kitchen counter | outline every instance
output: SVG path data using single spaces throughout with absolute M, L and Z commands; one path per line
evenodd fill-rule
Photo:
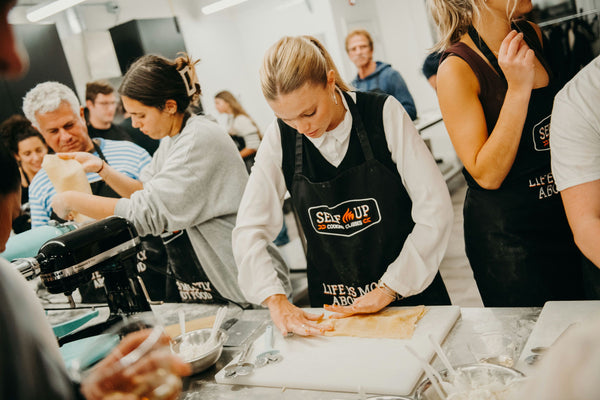
M 487 332 L 499 332 L 512 334 L 520 353 L 540 313 L 541 308 L 462 308 L 460 317 L 448 335 L 442 346 L 452 364 L 457 365 L 476 361 L 466 345 L 480 334 Z M 222 355 L 215 365 L 202 373 L 185 379 L 184 384 L 185 391 L 180 398 L 187 400 L 235 399 L 244 398 L 269 399 L 328 399 L 359 399 L 358 393 L 329 392 L 319 391 L 219 384 L 215 382 L 214 375 L 234 358 L 239 352 L 240 348 L 225 348 Z M 213 315 L 217 307 L 193 304 L 164 304 L 151 306 L 155 313 L 165 325 L 178 324 L 177 313 L 180 309 L 185 310 L 187 321 Z M 234 306 L 229 306 L 227 318 L 260 321 L 266 325 L 270 318 L 268 310 L 241 310 Z M 56 320 L 64 319 L 65 310 L 47 312 L 51 323 Z M 100 316 L 87 324 L 91 324 L 106 319 L 108 308 L 99 308 Z M 443 364 L 436 356 L 431 364 L 437 369 L 443 369 Z M 264 326 L 252 335 L 251 340 L 261 335 L 263 331 Z
M 517 347 L 517 358 L 527 340 L 540 313 L 541 308 L 462 308 L 460 317 L 446 338 L 442 346 L 453 366 L 476 361 L 468 349 L 467 344 L 482 333 L 491 332 L 499 332 L 511 334 Z M 236 399 L 245 398 L 268 399 L 323 399 L 359 399 L 358 393 L 350 393 L 276 388 L 219 384 L 215 382 L 214 375 L 234 358 L 239 352 L 240 348 L 225 348 L 222 355 L 215 365 L 202 373 L 185 379 L 184 384 L 185 391 L 180 398 L 186 400 Z M 187 321 L 212 315 L 217 311 L 215 306 L 180 304 L 164 304 L 151 306 L 165 325 L 177 324 L 177 311 L 181 309 L 185 310 Z M 241 320 L 253 320 L 267 323 L 269 316 L 268 310 L 241 310 L 234 306 L 229 306 L 227 318 L 237 318 Z M 65 310 L 60 311 L 49 311 L 48 316 L 51 322 L 64 318 Z M 109 309 L 101 307 L 99 316 L 87 324 L 104 320 Z M 435 356 L 432 363 L 435 369 L 443 369 L 443 363 Z M 260 336 L 264 330 L 264 325 L 252 335 L 251 339 Z
M 513 337 L 518 348 L 518 353 L 522 349 L 540 313 L 541 308 L 462 308 L 460 317 L 442 345 L 450 361 L 454 365 L 474 362 L 475 360 L 466 346 L 475 337 L 482 333 L 499 331 L 503 333 L 510 333 Z M 349 399 L 360 399 L 358 393 L 327 392 L 308 390 L 287 389 L 250 386 L 222 385 L 214 382 L 214 374 L 227 364 L 236 355 L 238 350 L 226 349 L 216 365 L 203 373 L 191 377 L 186 380 L 187 391 L 182 395 L 182 399 L 189 400 L 202 399 L 206 400 L 215 399 L 236 399 L 245 398 L 268 399 L 312 399 L 316 400 Z M 243 316 L 238 318 L 267 321 L 269 317 L 268 310 L 249 310 L 243 312 Z M 432 364 L 437 369 L 444 369 L 443 365 L 439 359 L 435 357 Z M 259 335 L 262 330 L 257 331 Z

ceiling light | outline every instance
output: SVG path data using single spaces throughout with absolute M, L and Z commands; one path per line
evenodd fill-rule
M 219 0 L 204 7 L 200 10 L 206 15 L 214 13 L 220 11 L 229 7 L 237 5 L 248 0 Z
M 66 9 L 74 6 L 86 0 L 54 0 L 46 2 L 34 7 L 27 12 L 27 19 L 32 22 L 37 22 L 62 11 Z

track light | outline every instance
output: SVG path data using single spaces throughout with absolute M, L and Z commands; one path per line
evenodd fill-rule
M 248 0 L 219 0 L 204 7 L 200 10 L 206 15 L 211 14 L 247 1 Z
M 32 8 L 31 10 L 27 11 L 27 19 L 32 22 L 37 22 L 62 11 L 85 1 L 86 0 L 53 0 L 41 4 Z

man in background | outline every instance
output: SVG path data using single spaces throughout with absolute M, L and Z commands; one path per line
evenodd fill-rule
M 49 147 L 56 153 L 65 152 L 90 152 L 99 157 L 112 167 L 134 179 L 138 179 L 144 166 L 150 163 L 151 158 L 145 150 L 135 144 L 128 141 L 93 138 L 88 133 L 88 127 L 85 122 L 83 109 L 80 105 L 75 93 L 68 87 L 58 82 L 45 82 L 37 85 L 26 94 L 23 103 L 23 110 L 25 115 L 36 129 L 41 133 Z M 31 182 L 29 191 L 32 219 L 32 228 L 47 224 L 52 217 L 51 200 L 56 192 L 46 172 L 42 168 Z M 92 187 L 92 192 L 97 195 L 111 197 L 121 197 L 104 182 L 106 171 L 99 171 L 95 173 L 88 173 L 87 177 Z
M 99 80 L 86 83 L 86 91 L 85 95 L 86 103 L 88 133 L 91 138 L 98 137 L 111 140 L 126 140 L 133 141 L 131 137 L 123 130 L 119 127 L 113 124 L 117 108 L 117 100 L 114 92 L 114 88 L 106 81 Z
M 112 140 L 126 140 L 134 143 L 143 148 L 152 156 L 160 142 L 145 135 L 138 129 L 132 127 L 130 118 L 126 116 L 124 120 L 117 126 L 114 122 L 116 112 L 118 108 L 118 103 L 114 88 L 107 81 L 101 80 L 86 83 L 86 105 L 85 112 L 87 123 L 88 135 L 92 138 L 102 138 Z
M 402 105 L 412 120 L 417 119 L 417 112 L 412 95 L 411 95 L 405 82 L 399 72 L 393 69 L 390 64 L 385 63 L 373 60 L 373 41 L 369 33 L 364 30 L 356 29 L 349 33 L 346 38 L 346 50 L 350 59 L 354 63 L 357 68 L 357 75 L 351 83 L 354 87 L 361 91 L 380 91 L 394 96 Z
M 427 55 L 422 66 L 422 73 L 426 78 L 433 89 L 437 91 L 437 73 L 441 56 L 441 52 L 434 52 Z

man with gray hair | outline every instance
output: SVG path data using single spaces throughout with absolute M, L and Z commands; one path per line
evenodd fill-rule
M 145 150 L 133 143 L 126 141 L 115 141 L 89 137 L 82 108 L 74 92 L 66 86 L 57 82 L 45 82 L 39 84 L 27 93 L 24 99 L 23 108 L 25 115 L 40 132 L 50 148 L 56 152 L 89 152 L 99 157 L 112 167 L 134 179 L 138 179 L 142 169 L 150 162 L 151 158 Z M 32 219 L 32 228 L 47 224 L 49 220 L 53 218 L 50 203 L 56 192 L 45 171 L 41 169 L 30 184 L 29 191 Z M 93 194 L 110 197 L 120 197 L 102 179 L 98 173 L 88 173 L 87 177 L 90 182 Z

